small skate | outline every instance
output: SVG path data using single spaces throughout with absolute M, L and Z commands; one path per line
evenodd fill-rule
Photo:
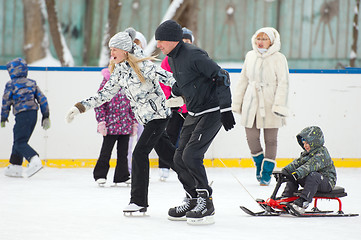
M 138 206 L 137 204 L 131 203 L 130 204 L 126 206 L 123 210 L 124 216 L 130 217 L 141 216 L 146 216 L 147 207 Z M 135 213 L 136 213 L 136 215 L 132 215 Z M 143 213 L 139 215 L 138 213 Z
M 26 170 L 25 176 L 28 178 L 32 177 L 32 176 L 38 172 L 43 168 L 42 163 L 42 162 L 38 156 L 39 155 L 36 155 L 31 158 Z
M 99 187 L 105 187 L 106 179 L 104 178 L 100 178 L 96 180 L 96 184 L 97 183 Z
M 20 178 L 23 177 L 23 167 L 20 165 L 16 165 L 10 164 L 10 165 L 6 167 L 4 171 L 4 175 L 10 177 L 16 177 Z
M 165 168 L 159 168 L 159 171 L 160 181 L 165 182 L 169 176 L 169 169 Z

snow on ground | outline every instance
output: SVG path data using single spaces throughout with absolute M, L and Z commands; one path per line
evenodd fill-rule
M 213 186 L 214 192 L 213 197 L 216 210 L 215 218 L 216 224 L 204 226 L 195 226 L 189 225 L 185 222 L 174 222 L 167 219 L 168 208 L 179 204 L 184 196 L 182 188 L 173 171 L 167 182 L 159 182 L 157 169 L 151 169 L 151 174 L 149 192 L 149 207 L 146 217 L 125 217 L 122 212 L 123 207 L 127 205 L 129 201 L 130 188 L 124 187 L 98 187 L 92 179 L 92 169 L 88 168 L 63 169 L 51 168 L 45 168 L 30 179 L 7 178 L 3 174 L 3 169 L 0 169 L 0 240 L 71 239 L 130 239 L 134 240 L 141 239 L 198 239 L 202 238 L 209 240 L 218 239 L 317 239 L 338 240 L 342 239 L 353 240 L 360 239 L 361 233 L 361 217 L 329 218 L 297 218 L 289 216 L 275 217 L 256 217 L 248 216 L 240 210 L 239 205 L 243 205 L 254 211 L 261 210 L 252 198 L 237 181 L 235 177 L 240 181 L 254 198 L 262 198 L 267 199 L 271 194 L 275 184 L 274 180 L 269 187 L 262 187 L 257 184 L 254 174 L 254 169 L 244 168 L 215 168 L 207 169 L 210 182 L 214 181 Z M 360 201 L 361 195 L 359 184 L 361 169 L 338 168 L 338 185 L 345 187 L 348 196 L 342 199 L 344 213 L 361 213 Z M 337 209 L 336 201 L 321 200 L 318 205 L 322 210 L 329 209 Z M 108 176 L 111 182 L 114 169 L 110 169 Z

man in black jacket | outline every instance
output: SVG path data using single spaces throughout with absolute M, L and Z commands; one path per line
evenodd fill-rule
M 209 186 L 207 176 L 203 163 L 204 155 L 223 124 L 226 132 L 234 127 L 235 123 L 231 108 L 231 102 L 230 81 L 228 72 L 221 68 L 211 59 L 205 51 L 193 45 L 187 44 L 182 41 L 182 28 L 178 23 L 172 20 L 169 20 L 162 23 L 157 29 L 155 33 L 155 38 L 157 41 L 157 47 L 165 54 L 169 56 L 168 60 L 172 71 L 176 81 L 172 88 L 172 97 L 182 96 L 185 100 L 188 111 L 188 116 L 187 116 L 182 129 L 178 147 L 174 156 L 174 163 L 177 169 L 178 177 L 182 182 L 193 183 L 188 185 L 182 184 L 186 192 L 186 197 L 182 205 L 169 209 L 169 220 L 186 220 L 191 224 L 208 224 L 213 223 L 214 208 L 212 200 L 212 188 Z

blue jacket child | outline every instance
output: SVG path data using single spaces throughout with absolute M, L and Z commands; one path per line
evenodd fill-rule
M 11 107 L 13 105 L 13 113 L 15 116 L 15 124 L 13 130 L 13 135 L 14 139 L 13 143 L 12 152 L 10 158 L 10 165 L 5 168 L 5 175 L 11 177 L 22 177 L 22 167 L 23 157 L 30 162 L 26 171 L 26 176 L 29 177 L 39 171 L 43 166 L 38 154 L 28 143 L 36 124 L 37 120 L 37 111 L 40 105 L 42 116 L 42 127 L 46 130 L 50 127 L 49 110 L 47 99 L 34 80 L 27 78 L 28 70 L 27 64 L 23 58 L 17 58 L 6 64 L 11 80 L 6 83 L 5 89 L 2 101 L 1 116 L 1 128 L 5 127 L 5 123 L 8 119 Z

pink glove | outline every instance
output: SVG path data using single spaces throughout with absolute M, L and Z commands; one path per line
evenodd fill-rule
M 138 129 L 138 124 L 136 123 L 137 124 L 133 124 L 132 127 L 132 132 L 131 136 L 133 136 L 137 135 Z
M 107 134 L 106 122 L 104 121 L 98 123 L 97 132 L 98 132 L 104 136 L 108 135 Z

